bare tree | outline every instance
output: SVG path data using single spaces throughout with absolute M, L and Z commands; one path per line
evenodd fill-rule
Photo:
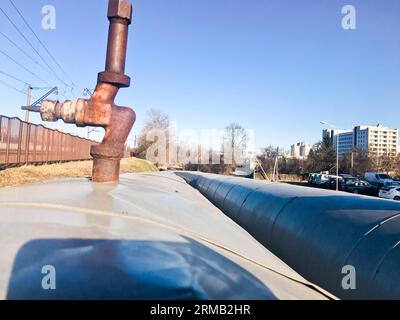
M 395 168 L 393 172 L 394 176 L 399 177 L 400 175 L 400 152 L 396 157 L 394 161 L 395 164 L 394 165 Z
M 279 169 L 279 173 L 284 174 L 290 174 L 299 175 L 303 173 L 303 168 L 305 161 L 303 160 L 288 158 L 285 152 L 278 147 L 273 146 L 269 146 L 262 149 L 261 154 L 257 156 L 257 158 L 261 164 L 264 171 L 272 175 L 278 159 Z
M 147 118 L 144 129 L 145 130 L 156 128 L 168 129 L 170 124 L 170 122 L 169 115 L 165 113 L 160 110 L 154 109 L 150 109 L 147 113 Z
M 261 154 L 257 157 L 260 162 L 264 170 L 269 173 L 272 173 L 276 159 L 278 155 L 278 148 L 274 146 L 271 145 L 267 147 L 262 149 Z
M 223 149 L 225 157 L 225 163 L 232 164 L 234 168 L 238 163 L 242 163 L 244 159 L 243 158 L 244 154 L 243 154 L 246 148 L 248 141 L 248 137 L 246 131 L 243 127 L 236 123 L 232 123 L 225 128 L 225 133 L 224 138 Z
M 147 151 L 150 146 L 155 142 L 153 141 L 149 141 L 148 138 L 149 133 L 156 130 L 164 133 L 166 141 L 166 149 L 165 151 L 168 156 L 168 148 L 170 136 L 170 121 L 169 116 L 165 113 L 159 110 L 154 109 L 150 109 L 147 113 L 146 121 L 144 126 L 139 135 L 138 140 L 136 151 L 136 155 L 141 158 L 146 158 Z

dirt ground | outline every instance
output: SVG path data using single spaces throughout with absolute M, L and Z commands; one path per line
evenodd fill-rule
M 92 161 L 82 161 L 78 162 L 71 162 L 37 166 L 26 166 L 15 168 L 11 168 L 0 171 L 0 187 L 7 187 L 51 180 L 59 178 L 64 178 L 87 177 L 91 176 L 92 166 Z M 150 163 L 144 160 L 135 158 L 126 158 L 121 160 L 121 173 L 148 172 L 158 171 L 158 169 Z

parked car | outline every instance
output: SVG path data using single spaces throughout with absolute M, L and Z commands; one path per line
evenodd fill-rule
M 313 184 L 314 184 L 318 174 L 314 173 L 310 173 L 308 176 L 308 184 L 312 185 Z
M 371 184 L 377 186 L 381 188 L 382 187 L 387 183 L 389 183 L 393 182 L 393 180 L 387 173 L 377 172 L 366 172 L 363 178 Z
M 320 173 L 315 173 L 317 174 L 313 174 L 312 183 L 312 184 L 316 185 L 315 184 L 319 183 L 320 179 L 321 181 L 322 174 Z
M 356 178 L 349 174 L 339 174 L 338 178 L 337 180 L 337 176 L 330 176 L 330 177 L 329 181 L 325 183 L 325 187 L 329 189 L 336 190 L 336 184 L 338 180 L 339 186 L 339 190 L 343 184 L 345 180 L 350 179 L 356 179 Z
M 379 191 L 379 197 L 382 198 L 389 199 L 393 200 L 400 201 L 400 182 L 392 182 L 390 183 L 386 183 L 384 187 Z
M 311 185 L 316 185 L 317 183 L 321 178 L 322 174 L 318 173 L 311 173 L 309 176 L 308 184 L 309 183 Z
M 349 174 L 339 174 L 340 177 L 345 178 L 355 178 L 353 175 Z
M 339 189 L 343 182 L 344 178 L 340 176 L 338 178 L 335 176 L 330 176 L 328 181 L 324 184 L 325 188 L 334 190 L 336 189 L 336 185 L 337 181 L 339 182 Z
M 343 191 L 351 193 L 364 195 L 373 196 L 378 196 L 379 192 L 379 187 L 375 186 L 364 180 L 351 177 L 353 178 L 345 178 L 339 186 L 340 190 Z
M 319 187 L 325 187 L 327 183 L 331 178 L 333 176 L 331 176 L 327 174 L 321 174 L 315 182 L 315 185 Z

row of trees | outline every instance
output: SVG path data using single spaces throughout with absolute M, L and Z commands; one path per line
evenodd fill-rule
M 285 174 L 295 174 L 299 175 L 314 172 L 328 171 L 334 175 L 336 172 L 336 153 L 329 138 L 314 145 L 307 159 L 302 160 L 298 159 L 293 159 L 284 155 L 279 155 L 276 148 L 271 146 L 264 149 L 262 153 L 258 158 L 267 172 L 272 172 L 276 157 L 279 157 L 279 172 Z M 394 175 L 400 175 L 400 156 L 394 157 L 387 155 L 376 156 L 375 154 L 368 153 L 362 150 L 355 148 L 354 150 L 339 159 L 339 173 L 351 173 L 356 176 L 363 176 L 365 172 L 372 171 L 379 171 L 392 173 Z
M 314 145 L 307 159 L 302 160 L 291 158 L 279 152 L 279 148 L 271 146 L 264 148 L 257 157 L 266 173 L 271 174 L 278 161 L 279 173 L 301 175 L 313 172 L 329 171 L 333 175 L 336 171 L 336 154 L 330 139 L 326 139 Z M 206 149 L 206 161 L 186 161 L 184 169 L 226 174 L 233 171 L 236 166 L 239 157 L 249 141 L 246 130 L 237 123 L 233 123 L 226 127 L 223 133 L 221 145 L 218 150 Z M 150 131 L 157 130 L 163 132 L 165 136 L 165 140 L 167 157 L 165 163 L 159 163 L 160 165 L 179 164 L 179 159 L 187 158 L 188 146 L 178 140 L 171 130 L 171 123 L 168 115 L 158 110 L 150 110 L 147 114 L 147 120 L 137 140 L 135 155 L 142 158 L 147 158 L 149 149 L 159 137 L 154 137 L 154 140 L 148 138 Z M 380 171 L 389 172 L 396 175 L 400 175 L 400 155 L 394 158 L 386 155 L 377 156 L 354 148 L 352 153 L 347 154 L 339 160 L 339 172 L 361 176 L 368 171 Z M 174 148 L 173 152 L 177 153 L 176 158 L 174 153 L 175 164 L 171 159 L 170 148 Z M 202 146 L 197 144 L 194 149 L 200 150 Z M 227 152 L 227 147 L 232 152 Z M 160 151 L 155 149 L 155 153 Z
M 232 123 L 221 132 L 217 130 L 208 137 L 213 147 L 201 145 L 199 141 L 190 143 L 181 137 L 178 137 L 172 125 L 168 115 L 158 110 L 153 109 L 147 112 L 147 116 L 145 124 L 138 137 L 135 150 L 134 149 L 135 156 L 150 160 L 149 156 L 157 158 L 155 162 L 159 165 L 175 165 L 184 164 L 185 169 L 199 170 L 208 172 L 223 173 L 227 173 L 233 170 L 237 164 L 242 162 L 245 158 L 244 151 L 246 148 L 249 138 L 245 129 L 236 123 Z M 164 153 L 162 157 L 158 157 L 160 152 Z

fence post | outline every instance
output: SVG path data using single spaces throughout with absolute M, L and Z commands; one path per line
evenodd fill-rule
M 35 126 L 35 134 L 34 138 L 33 151 L 33 162 L 36 162 L 36 158 L 37 142 L 38 132 L 38 128 L 39 127 Z
M 10 120 L 11 119 L 7 118 L 7 134 L 6 151 L 6 156 L 5 163 L 8 164 L 9 164 L 9 157 L 10 149 L 9 151 L 10 143 L 11 129 L 10 124 Z
M 27 165 L 29 162 L 29 150 L 30 142 L 29 144 L 30 140 L 30 130 L 31 126 L 28 122 L 27 124 L 26 141 L 25 157 L 26 163 Z
M 45 129 L 47 133 L 47 148 L 46 163 L 48 163 L 49 159 L 49 152 L 51 144 L 50 139 L 50 132 L 46 127 Z
M 22 139 L 23 133 L 22 135 L 23 129 L 23 123 L 17 119 L 14 119 L 18 121 L 19 128 L 18 132 L 18 142 L 17 157 L 17 161 L 15 162 L 20 163 L 21 161 L 21 155 Z

